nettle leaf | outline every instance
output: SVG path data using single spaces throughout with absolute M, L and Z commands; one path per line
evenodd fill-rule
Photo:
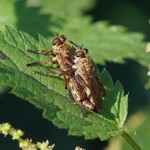
M 83 15 L 83 11 L 84 12 L 94 7 L 94 5 L 96 2 L 92 0 L 78 0 L 74 1 L 62 0 L 58 3 L 58 1 L 52 1 L 46 0 L 44 1 L 40 1 L 41 6 L 43 6 L 42 11 L 43 12 L 50 14 L 52 14 L 58 17 L 60 17 L 60 16 L 64 18 L 65 15 L 65 17 L 68 16 L 75 17 Z M 34 3 L 30 2 L 29 4 L 30 6 L 34 6 Z
M 94 60 L 97 64 L 104 64 L 105 61 L 110 61 L 122 63 L 126 57 L 134 60 L 142 64 L 143 65 L 148 66 L 149 63 L 150 65 L 150 55 L 149 57 L 145 51 L 146 45 L 146 44 L 143 39 L 145 38 L 142 34 L 134 32 L 127 32 L 125 28 L 126 27 L 118 26 L 114 26 L 110 25 L 106 22 L 98 21 L 100 22 L 92 23 L 90 18 L 86 17 L 83 18 L 82 17 L 78 18 L 70 19 L 71 21 L 66 22 L 63 28 L 59 33 L 63 33 L 69 38 L 80 45 L 84 44 L 83 45 L 83 47 L 85 47 L 89 49 L 89 53 L 90 55 Z
M 67 129 L 70 135 L 83 136 L 87 139 L 93 139 L 98 137 L 102 140 L 105 140 L 122 133 L 123 124 L 127 116 L 127 107 L 128 105 L 127 96 L 124 95 L 124 91 L 122 86 L 120 82 L 113 83 L 112 79 L 108 72 L 104 69 L 100 75 L 100 77 L 106 89 L 106 96 L 103 101 L 103 110 L 101 114 L 93 113 L 87 110 L 83 110 L 85 116 L 81 118 L 81 112 L 79 106 L 74 104 L 72 100 L 68 97 L 64 87 L 63 81 L 61 78 L 49 77 L 44 76 L 32 73 L 36 70 L 44 72 L 50 68 L 40 67 L 41 66 L 35 67 L 26 68 L 26 64 L 31 62 L 43 60 L 43 56 L 38 56 L 34 54 L 27 53 L 27 49 L 32 49 L 51 48 L 51 44 L 43 37 L 39 34 L 39 41 L 36 41 L 33 37 L 26 33 L 22 32 L 18 32 L 11 28 L 6 26 L 5 34 L 0 33 L 0 48 L 2 52 L 7 57 L 4 59 L 0 59 L 0 84 L 4 86 L 8 86 L 12 88 L 11 92 L 20 97 L 26 100 L 34 105 L 39 108 L 43 110 L 43 116 L 55 124 L 58 128 L 62 128 Z M 47 62 L 52 60 L 48 57 L 46 57 Z
M 126 32 L 125 28 L 121 26 L 110 25 L 106 22 L 99 21 L 99 22 L 92 23 L 92 18 L 86 17 L 88 16 L 83 15 L 84 10 L 88 10 L 94 6 L 95 1 L 90 0 L 74 1 L 63 0 L 58 3 L 57 1 L 47 1 L 49 0 L 42 1 L 38 1 L 38 3 L 35 3 L 31 1 L 14 1 L 8 0 L 10 1 L 0 1 L 0 28 L 2 31 L 4 24 L 8 24 L 12 26 L 16 27 L 16 22 L 20 21 L 19 22 L 19 28 L 35 36 L 38 31 L 46 36 L 54 35 L 54 32 L 58 31 L 63 34 L 67 35 L 70 39 L 86 47 L 90 50 L 90 55 L 94 60 L 98 64 L 103 64 L 107 61 L 110 61 L 122 63 L 125 58 L 130 58 L 146 66 L 150 63 L 150 58 L 145 51 L 146 44 L 145 44 L 143 35 L 135 32 Z M 39 6 L 37 9 L 37 4 Z M 6 8 L 2 6 L 7 6 Z
M 16 27 L 17 18 L 16 16 L 16 12 L 14 11 L 15 9 L 15 1 L 17 0 L 12 0 L 14 1 L 10 0 L 4 1 L 5 0 L 0 0 L 0 30 L 4 30 L 5 23 L 6 24 L 8 24 L 14 27 Z

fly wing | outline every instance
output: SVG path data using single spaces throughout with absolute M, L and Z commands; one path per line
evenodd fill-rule
M 82 77 L 78 74 L 75 75 L 77 81 L 83 88 L 87 86 L 88 86 Z
M 96 78 L 92 78 L 91 81 L 90 87 L 91 95 L 90 101 L 94 104 L 99 108 L 101 107 L 102 100 L 102 96 L 100 86 L 97 79 Z
M 96 81 L 97 79 L 98 86 L 101 92 L 102 97 L 103 96 L 106 96 L 106 92 L 103 85 L 101 81 L 101 75 L 98 67 L 94 62 L 93 60 L 94 70 L 95 68 L 94 73 Z
M 70 79 L 71 87 L 70 85 L 71 89 L 71 92 L 73 96 L 75 99 L 75 101 L 81 101 L 85 99 L 86 99 L 86 94 L 83 87 L 79 84 L 75 77 L 71 77 Z
M 100 79 L 100 75 L 101 77 L 100 72 L 98 67 L 92 59 L 91 59 L 93 64 L 94 72 L 94 76 L 99 79 Z

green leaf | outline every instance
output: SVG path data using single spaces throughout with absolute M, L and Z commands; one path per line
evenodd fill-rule
M 6 0 L 0 0 L 0 31 L 4 30 L 4 26 L 7 24 L 8 25 L 12 25 L 10 26 L 16 27 L 17 19 L 15 11 L 15 0 L 10 0 L 4 1 Z
M 122 127 L 125 120 L 127 116 L 128 96 L 124 96 L 124 91 L 122 86 L 120 82 L 118 81 L 113 85 L 112 79 L 111 78 L 109 74 L 105 69 L 101 74 L 101 78 L 105 87 L 107 94 L 103 103 L 103 109 L 102 114 L 110 119 L 115 120 L 120 127 Z
M 6 25 L 12 26 L 17 29 L 21 29 L 31 34 L 35 37 L 37 37 L 37 32 L 44 34 L 46 36 L 54 35 L 54 32 L 51 31 L 59 31 L 58 27 L 59 28 L 60 28 L 64 27 L 61 25 L 65 25 L 66 21 L 66 18 L 70 17 L 73 18 L 82 16 L 84 12 L 94 7 L 95 1 L 91 0 L 81 0 L 83 1 L 78 0 L 74 1 L 62 0 L 58 2 L 59 1 L 55 1 L 43 0 L 45 1 L 40 0 L 36 1 L 24 0 L 17 1 L 19 0 L 10 0 L 4 1 L 6 0 L 0 0 L 0 30 L 3 31 L 4 29 L 4 25 L 8 24 Z M 6 6 L 8 7 L 3 7 Z
M 81 117 L 80 107 L 74 104 L 72 100 L 68 97 L 64 87 L 63 82 L 61 78 L 47 77 L 32 73 L 36 70 L 44 72 L 48 70 L 48 68 L 37 66 L 39 67 L 34 67 L 26 68 L 25 64 L 40 60 L 45 56 L 38 56 L 35 54 L 26 53 L 28 48 L 37 48 L 35 49 L 43 48 L 47 48 L 51 47 L 48 41 L 43 37 L 39 35 L 39 41 L 36 41 L 33 37 L 26 33 L 22 32 L 18 32 L 11 28 L 6 26 L 5 34 L 2 36 L 0 36 L 0 48 L 2 52 L 6 55 L 6 59 L 0 60 L 0 84 L 8 86 L 12 88 L 11 92 L 20 97 L 26 100 L 34 105 L 39 108 L 43 110 L 43 116 L 54 123 L 58 128 L 62 128 L 67 129 L 70 135 L 83 136 L 87 139 L 93 139 L 98 137 L 102 140 L 106 140 L 113 136 L 121 134 L 124 121 L 125 121 L 127 113 L 127 96 L 124 96 L 124 91 L 122 86 L 120 82 L 117 82 L 114 84 L 108 72 L 104 69 L 100 76 L 102 82 L 106 88 L 106 96 L 103 101 L 103 109 L 102 114 L 93 113 L 87 110 L 83 110 L 85 116 Z M 47 60 L 52 60 L 48 57 L 46 57 Z
M 89 49 L 89 53 L 96 63 L 100 64 L 104 64 L 105 61 L 110 61 L 122 63 L 126 57 L 134 60 L 142 64 L 143 65 L 148 66 L 149 63 L 150 65 L 150 56 L 145 52 L 146 44 L 143 39 L 145 38 L 142 34 L 134 32 L 127 32 L 125 28 L 126 27 L 110 25 L 106 22 L 104 22 L 100 21 L 95 23 L 91 23 L 91 18 L 83 17 L 79 18 L 70 19 L 67 23 L 65 23 L 64 27 L 61 31 L 61 33 L 63 33 L 69 38 L 73 41 Z
M 103 84 L 105 84 L 105 89 L 107 89 L 108 90 L 113 88 L 113 82 L 111 77 L 109 73 L 104 69 L 101 74 L 100 76 L 100 80 L 101 79 Z
M 120 82 L 118 80 L 113 86 L 113 82 L 111 77 L 109 73 L 104 69 L 101 74 L 100 77 L 105 88 L 107 94 L 103 102 L 103 107 L 102 114 L 107 118 L 116 122 L 120 128 L 124 126 L 123 125 L 127 116 L 128 110 L 128 97 L 126 94 L 124 97 L 124 91 L 122 86 Z
M 54 14 L 52 15 L 59 17 L 63 17 L 64 19 L 64 15 L 66 17 L 70 16 L 71 17 L 78 17 L 76 16 L 80 17 L 83 13 L 84 12 L 94 7 L 94 4 L 97 3 L 93 0 L 81 0 L 83 1 L 79 0 L 73 1 L 74 0 L 67 1 L 69 0 L 63 0 L 59 1 L 59 4 L 58 1 L 52 1 L 46 0 L 44 1 L 40 0 L 39 5 L 43 6 L 42 11 L 42 12 L 50 14 Z M 29 2 L 30 7 L 31 6 L 34 6 L 34 3 Z
M 54 36 L 54 32 L 58 31 L 63 34 L 67 35 L 70 39 L 82 45 L 82 44 L 90 50 L 90 55 L 94 60 L 98 64 L 103 64 L 107 61 L 119 62 L 120 63 L 124 62 L 124 59 L 129 58 L 134 60 L 146 66 L 150 63 L 150 58 L 145 51 L 146 44 L 145 44 L 143 35 L 135 32 L 127 32 L 125 27 L 111 25 L 106 22 L 99 21 L 94 23 L 92 22 L 92 18 L 83 15 L 83 13 L 93 7 L 96 1 L 89 0 L 75 1 L 62 0 L 58 3 L 57 1 L 47 1 L 49 0 L 41 1 L 24 1 L 10 0 L 6 1 L 2 0 L 0 2 L 0 29 L 4 28 L 4 24 L 7 24 L 23 30 L 37 37 L 37 32 L 44 34 L 46 36 Z M 8 7 L 2 7 L 6 5 Z

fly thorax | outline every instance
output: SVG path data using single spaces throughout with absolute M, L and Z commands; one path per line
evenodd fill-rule
M 74 69 L 77 69 L 77 66 L 76 65 L 72 65 L 73 70 Z
M 81 58 L 80 57 L 76 57 L 75 55 L 74 62 L 75 63 L 77 63 Z

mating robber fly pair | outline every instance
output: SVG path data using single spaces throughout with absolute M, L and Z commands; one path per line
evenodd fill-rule
M 27 50 L 30 52 L 41 54 L 51 55 L 52 59 L 52 62 L 35 62 L 25 65 L 28 67 L 39 65 L 54 64 L 56 64 L 59 71 L 59 73 L 58 74 L 54 73 L 51 71 L 46 72 L 42 72 L 36 71 L 35 73 L 48 76 L 63 76 L 64 78 L 64 84 L 66 89 L 67 89 L 74 99 L 75 103 L 79 105 L 82 108 L 84 108 L 92 111 L 98 113 L 101 108 L 102 104 L 102 97 L 105 96 L 105 91 L 101 82 L 96 73 L 96 67 L 92 59 L 86 55 L 88 52 L 88 50 L 79 46 L 75 43 L 71 41 L 63 35 L 57 35 L 52 42 L 53 48 L 53 50 L 37 50 L 39 51 L 31 50 Z M 76 49 L 75 52 L 73 50 L 69 44 L 70 44 Z

